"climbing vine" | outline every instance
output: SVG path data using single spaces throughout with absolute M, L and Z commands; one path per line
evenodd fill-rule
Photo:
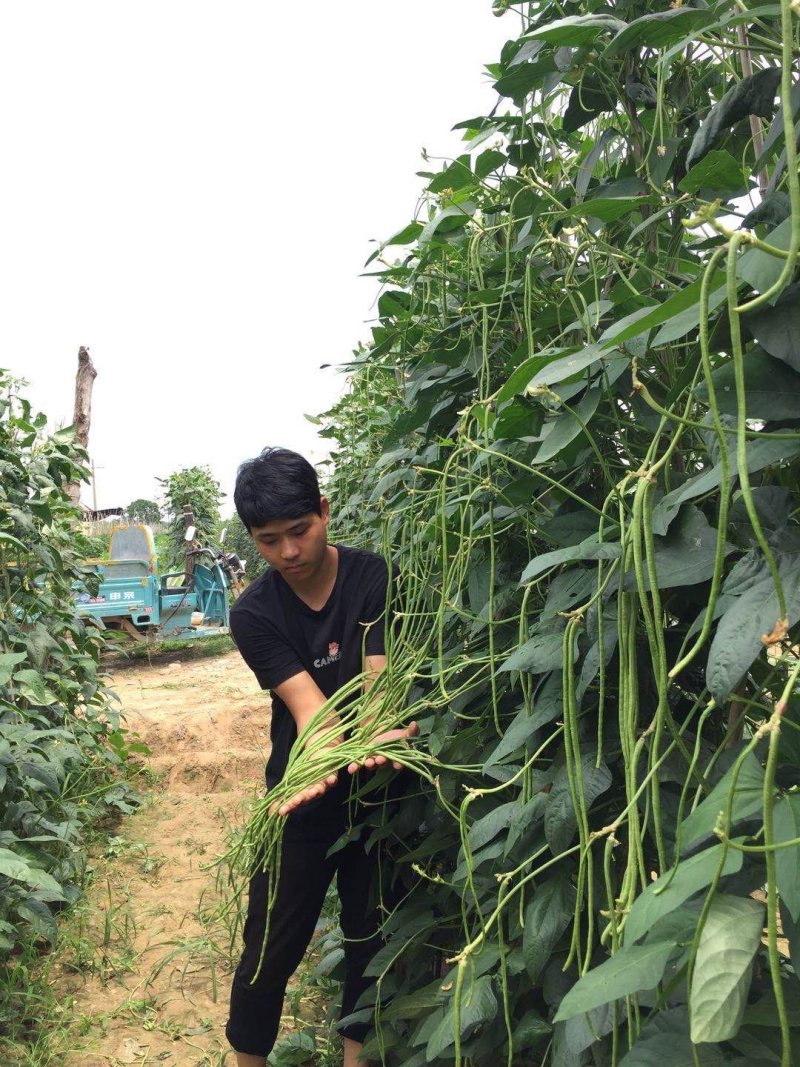
M 373 963 L 379 1001 L 367 1054 L 387 1066 L 552 1064 L 558 1067 L 799 1063 L 797 957 L 800 946 L 800 657 L 800 285 L 798 12 L 796 4 L 594 2 L 498 3 L 512 33 L 491 73 L 500 99 L 491 114 L 462 122 L 464 153 L 440 167 L 428 159 L 426 196 L 419 215 L 373 253 L 369 265 L 383 286 L 371 346 L 353 362 L 350 392 L 323 420 L 336 444 L 328 487 L 342 538 L 381 549 L 399 565 L 398 616 L 385 683 L 347 705 L 347 761 L 364 752 L 374 717 L 387 726 L 414 717 L 422 724 L 422 743 L 403 758 L 419 783 L 389 820 L 376 803 L 372 835 L 392 852 L 385 946 Z M 288 795 L 342 758 L 321 737 L 311 760 L 295 758 L 281 787 Z M 242 846 L 280 854 L 280 822 L 264 804 Z M 379 798 L 380 778 L 364 790 Z

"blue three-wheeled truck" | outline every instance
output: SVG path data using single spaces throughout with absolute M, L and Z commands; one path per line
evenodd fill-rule
M 94 594 L 86 585 L 75 590 L 76 606 L 79 616 L 103 629 L 121 630 L 137 640 L 187 640 L 229 632 L 229 589 L 235 599 L 243 589 L 244 564 L 235 554 L 204 548 L 193 548 L 194 528 L 190 526 L 187 532 L 186 570 L 160 575 L 153 534 L 149 526 L 138 524 L 114 526 L 111 531 L 108 558 L 85 561 L 99 576 L 99 586 Z

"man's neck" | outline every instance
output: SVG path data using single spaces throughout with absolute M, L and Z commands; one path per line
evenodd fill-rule
M 335 546 L 327 545 L 325 555 L 319 566 L 313 573 L 298 580 L 290 581 L 288 577 L 284 576 L 292 591 L 309 607 L 313 610 L 321 610 L 329 599 L 335 585 L 339 563 L 339 553 Z

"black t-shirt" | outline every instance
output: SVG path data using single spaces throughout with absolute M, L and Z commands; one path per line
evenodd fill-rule
M 230 617 L 231 633 L 242 655 L 263 689 L 272 690 L 271 752 L 266 769 L 267 788 L 271 788 L 283 777 L 291 748 L 297 737 L 295 722 L 287 706 L 274 692 L 274 688 L 298 673 L 307 671 L 327 698 L 363 671 L 363 655 L 380 655 L 385 653 L 384 621 L 387 592 L 387 565 L 383 558 L 371 552 L 338 545 L 338 568 L 334 587 L 326 604 L 318 611 L 312 609 L 294 593 L 278 571 L 270 569 L 252 583 L 233 605 Z

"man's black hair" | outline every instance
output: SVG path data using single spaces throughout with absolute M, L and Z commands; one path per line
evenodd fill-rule
M 317 475 L 312 465 L 301 455 L 285 448 L 267 447 L 256 457 L 245 461 L 238 468 L 234 492 L 234 502 L 238 515 L 248 531 L 278 519 L 294 519 L 310 513 L 321 514 L 321 497 Z

